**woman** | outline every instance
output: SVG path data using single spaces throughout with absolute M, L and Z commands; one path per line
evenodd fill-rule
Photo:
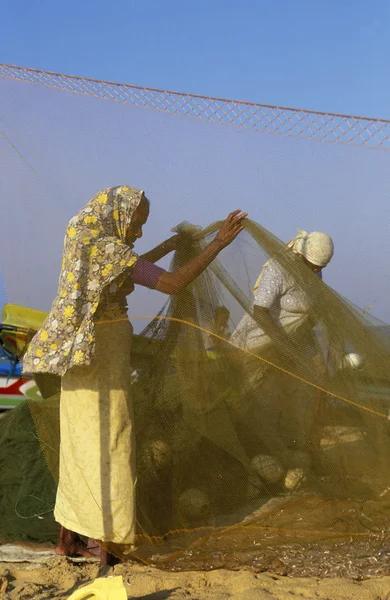
M 133 422 L 130 388 L 130 360 L 132 327 L 127 318 L 126 297 L 137 284 L 168 294 L 177 294 L 202 273 L 224 247 L 231 243 L 243 228 L 242 221 L 248 215 L 237 209 L 225 220 L 214 239 L 201 253 L 175 272 L 168 272 L 152 264 L 176 248 L 179 238 L 175 236 L 140 258 L 133 251 L 134 242 L 142 236 L 142 229 L 149 216 L 149 202 L 142 191 L 126 186 L 103 189 L 69 223 L 66 233 L 58 292 L 47 320 L 33 339 L 24 358 L 24 371 L 31 373 L 49 373 L 61 376 L 60 427 L 61 433 L 59 482 L 54 514 L 61 527 L 60 540 L 56 551 L 60 554 L 89 554 L 76 534 L 97 541 L 132 546 L 135 535 L 135 490 L 136 482 Z M 114 558 L 106 552 L 101 551 L 101 564 L 112 564 Z
M 299 231 L 298 235 L 285 247 L 280 256 L 269 260 L 264 266 L 254 288 L 253 313 L 245 315 L 231 336 L 231 342 L 236 345 L 290 370 L 296 360 L 307 365 L 314 360 L 319 364 L 322 359 L 313 330 L 316 324 L 311 312 L 316 298 L 309 293 L 310 281 L 308 276 L 306 286 L 301 286 L 302 263 L 321 278 L 322 271 L 330 261 L 334 252 L 333 240 L 326 233 Z M 265 444 L 270 451 L 282 458 L 283 450 L 294 448 L 307 450 L 314 445 L 310 440 L 310 432 L 314 424 L 313 388 L 282 372 L 252 358 L 247 360 L 248 378 L 251 386 L 257 386 L 261 401 L 252 404 L 253 416 L 252 427 L 261 427 Z
M 308 321 L 310 310 L 309 298 L 305 292 L 297 283 L 293 271 L 289 272 L 275 259 L 271 259 L 264 266 L 254 287 L 253 316 L 245 315 L 232 335 L 231 339 L 236 345 L 253 350 L 258 350 L 272 343 L 276 343 L 283 347 L 291 348 L 291 341 L 288 333 L 300 331 Z M 309 234 L 301 230 L 295 239 L 287 244 L 287 248 L 300 258 L 311 271 L 322 277 L 322 270 L 331 260 L 334 250 L 332 239 L 327 234 L 315 232 Z

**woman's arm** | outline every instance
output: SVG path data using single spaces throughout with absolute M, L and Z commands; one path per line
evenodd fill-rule
M 179 293 L 205 270 L 216 257 L 220 251 L 232 242 L 243 229 L 242 221 L 247 217 L 247 213 L 242 213 L 238 209 L 229 215 L 222 225 L 213 241 L 206 246 L 199 255 L 192 259 L 182 267 L 171 273 L 166 271 L 162 273 L 157 282 L 155 289 L 159 291 L 170 295 Z
M 290 340 L 283 327 L 273 318 L 269 309 L 265 307 L 254 305 L 253 313 L 254 319 L 259 325 L 266 335 L 270 338 L 272 342 L 283 345 L 287 345 L 291 344 Z
M 177 246 L 180 236 L 177 234 L 166 240 L 153 249 L 145 253 L 141 257 L 149 262 L 153 263 L 157 262 L 171 252 L 176 250 Z
M 280 356 L 285 358 L 286 360 L 295 362 L 300 357 L 300 349 L 290 338 L 283 327 L 272 315 L 269 309 L 267 308 L 255 305 L 253 311 L 253 317 L 260 327 L 269 338 L 277 350 Z

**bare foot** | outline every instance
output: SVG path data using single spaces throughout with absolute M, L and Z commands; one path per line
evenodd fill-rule
M 68 557 L 80 556 L 88 558 L 96 556 L 90 552 L 84 542 L 83 543 L 78 534 L 65 528 L 61 526 L 59 540 L 55 550 L 57 555 L 62 556 L 70 556 Z
M 101 547 L 98 541 L 94 539 L 90 538 L 89 537 L 87 546 L 87 550 L 95 556 L 98 557 L 102 556 L 101 555 Z
M 114 566 L 122 562 L 121 560 L 103 548 L 101 548 L 100 561 L 100 566 Z

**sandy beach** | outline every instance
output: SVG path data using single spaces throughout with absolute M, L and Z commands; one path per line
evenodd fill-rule
M 53 548 L 23 547 L 8 544 L 0 547 L 0 600 L 65 600 L 76 590 L 90 583 L 99 576 L 107 577 L 117 575 L 122 577 L 129 598 L 149 600 L 186 600 L 190 599 L 207 600 L 289 600 L 293 598 L 303 598 L 311 600 L 390 600 L 390 577 L 372 578 L 361 581 L 345 578 L 301 578 L 284 576 L 275 572 L 255 573 L 250 570 L 230 571 L 222 569 L 208 572 L 197 572 L 191 571 L 176 573 L 166 572 L 146 566 L 129 563 L 110 568 L 99 569 L 98 562 L 84 559 L 75 561 L 55 556 Z

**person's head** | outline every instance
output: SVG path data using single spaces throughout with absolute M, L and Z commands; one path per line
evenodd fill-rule
M 297 237 L 293 240 L 292 247 L 295 253 L 300 256 L 304 263 L 315 273 L 320 273 L 325 266 L 329 263 L 333 256 L 334 250 L 334 245 L 331 237 L 325 233 L 317 232 L 308 233 L 303 231 L 300 231 Z
M 228 323 L 230 315 L 230 313 L 228 309 L 224 306 L 218 306 L 215 311 L 215 324 L 219 327 L 226 327 Z
M 87 205 L 80 214 L 83 218 L 82 223 L 83 227 L 87 224 L 98 232 L 98 227 L 108 236 L 113 236 L 132 247 L 135 241 L 142 236 L 142 227 L 146 222 L 149 215 L 149 201 L 146 197 L 143 191 L 129 186 L 118 186 L 114 187 L 102 189 Z
M 140 202 L 135 210 L 130 223 L 127 229 L 126 236 L 126 243 L 131 247 L 133 247 L 136 240 L 142 237 L 143 232 L 142 230 L 149 216 L 150 204 L 148 199 L 143 193 Z
M 312 271 L 317 274 L 321 272 L 324 267 L 322 266 L 316 265 L 307 260 L 307 259 L 303 254 L 299 254 L 300 257 L 303 261 L 310 269 Z

